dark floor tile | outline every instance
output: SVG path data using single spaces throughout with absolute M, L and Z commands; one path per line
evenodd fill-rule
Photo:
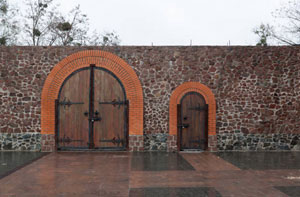
M 139 153 L 134 153 L 132 156 L 131 169 L 135 171 L 159 171 L 178 170 L 195 170 L 192 165 L 185 160 L 182 156 L 176 153 L 154 152 L 141 152 Z
M 261 170 L 265 170 L 288 169 L 300 169 L 300 152 L 218 152 L 220 153 L 215 153 L 215 154 L 228 162 L 229 162 L 241 169 L 248 170 L 246 169 Z
M 213 188 L 209 187 L 197 187 L 193 188 L 134 188 L 130 189 L 129 197 L 133 197 L 221 197 L 220 193 Z
M 29 164 L 47 154 L 48 153 L 34 152 L 0 152 L 0 178 L 2 178 L 15 171 Z
M 273 187 L 279 190 L 285 194 L 291 197 L 299 197 L 300 195 L 300 186 L 275 186 L 277 187 Z

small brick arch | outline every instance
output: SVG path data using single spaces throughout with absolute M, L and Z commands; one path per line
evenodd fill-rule
M 170 98 L 169 111 L 169 135 L 172 136 L 177 136 L 177 104 L 180 104 L 181 97 L 182 98 L 186 93 L 191 92 L 195 92 L 199 93 L 203 96 L 205 100 L 208 105 L 208 128 L 209 146 L 209 150 L 215 150 L 216 146 L 216 137 L 215 139 L 216 133 L 216 104 L 215 97 L 212 91 L 206 86 L 198 82 L 185 82 L 174 90 Z
M 143 96 L 141 84 L 134 70 L 123 60 L 117 56 L 108 52 L 97 50 L 86 50 L 71 55 L 65 58 L 61 61 L 52 69 L 45 82 L 43 87 L 41 99 L 41 134 L 55 134 L 55 99 L 58 99 L 59 90 L 64 81 L 70 74 L 79 69 L 90 66 L 90 64 L 94 64 L 98 67 L 104 68 L 115 74 L 120 80 L 124 86 L 127 98 L 129 101 L 129 135 L 143 135 Z

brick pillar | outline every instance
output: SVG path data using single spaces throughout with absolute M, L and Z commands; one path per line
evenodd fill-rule
M 178 151 L 177 142 L 177 135 L 169 135 L 167 138 L 167 151 L 170 152 L 176 152 Z
M 144 136 L 142 135 L 129 135 L 129 151 L 144 151 Z
M 55 150 L 55 135 L 53 134 L 42 134 L 41 147 L 42 152 L 54 152 Z
M 213 152 L 217 151 L 217 135 L 209 135 L 208 138 L 208 151 L 212 151 Z

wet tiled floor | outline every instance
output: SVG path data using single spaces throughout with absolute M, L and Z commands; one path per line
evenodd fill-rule
M 216 153 L 216 155 L 238 167 L 242 169 L 266 170 L 275 169 L 300 169 L 300 152 L 219 152 L 221 153 Z
M 4 177 L 13 172 L 38 159 L 47 154 L 48 153 L 34 152 L 0 152 L 0 178 Z
M 118 152 L 62 152 L 60 153 L 52 153 L 0 179 L 0 196 L 106 196 L 128 196 L 132 197 L 141 196 L 152 196 L 156 197 L 165 196 L 183 197 L 196 196 L 236 196 L 240 197 L 247 196 L 299 196 L 300 180 L 300 170 L 299 161 L 300 153 L 285 152 L 281 153 L 220 153 L 216 154 L 207 152 L 199 153 L 140 153 Z

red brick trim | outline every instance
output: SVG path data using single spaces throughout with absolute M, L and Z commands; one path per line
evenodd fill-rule
M 59 90 L 64 80 L 72 73 L 80 68 L 87 67 L 91 64 L 94 64 L 98 67 L 104 68 L 115 74 L 120 80 L 124 86 L 127 98 L 129 101 L 129 135 L 143 135 L 143 96 L 141 84 L 134 70 L 123 60 L 117 56 L 108 52 L 96 50 L 86 50 L 71 55 L 65 58 L 56 65 L 51 71 L 46 80 L 42 91 L 41 106 L 41 134 L 55 134 L 55 100 L 58 96 Z
M 169 112 L 169 135 L 177 135 L 177 104 L 181 104 L 180 103 L 181 98 L 187 93 L 190 92 L 197 92 L 201 94 L 205 99 L 207 104 L 209 105 L 208 118 L 208 135 L 216 135 L 216 103 L 214 95 L 210 89 L 206 86 L 198 82 L 187 82 L 177 87 L 173 92 L 170 99 Z

